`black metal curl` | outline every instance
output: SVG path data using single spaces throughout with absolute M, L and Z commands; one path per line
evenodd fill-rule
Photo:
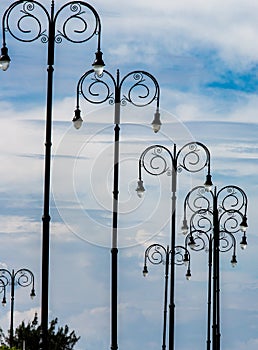
M 185 246 L 190 246 L 191 250 L 195 251 L 199 251 L 204 250 L 209 253 L 209 249 L 212 249 L 212 244 L 210 243 L 214 240 L 214 235 L 212 234 L 208 234 L 204 231 L 197 230 L 193 230 L 186 236 L 185 241 Z M 236 245 L 236 239 L 232 232 L 224 231 L 223 230 L 219 232 L 219 251 L 222 252 L 227 252 L 233 249 L 235 255 Z
M 8 283 L 8 282 L 7 280 L 7 284 L 6 284 L 4 280 L 0 277 L 0 294 L 3 292 L 5 292 L 5 289 L 7 285 Z
M 126 75 L 121 81 L 119 85 L 119 90 L 122 90 L 122 86 L 125 87 L 129 84 L 129 88 L 127 93 L 123 93 L 120 103 L 123 105 L 127 102 L 131 103 L 133 105 L 138 107 L 142 107 L 146 106 L 150 104 L 156 99 L 159 104 L 159 95 L 160 93 L 159 86 L 156 80 L 152 75 L 147 72 L 143 71 L 133 71 Z M 136 82 L 132 84 L 132 81 L 129 83 L 126 82 L 130 80 L 131 77 Z M 139 87 L 142 92 L 137 92 Z M 153 89 L 150 88 L 152 85 Z M 137 95 L 137 100 L 135 99 Z M 150 86 L 149 81 L 151 84 Z
M 62 9 L 69 6 L 71 12 L 75 12 L 65 20 L 62 26 L 62 32 L 61 30 L 57 30 L 57 34 L 55 38 L 56 43 L 57 42 L 61 42 L 63 37 L 64 38 L 69 41 L 75 43 L 81 43 L 90 40 L 94 35 L 99 33 L 99 29 L 98 29 L 100 21 L 98 16 L 95 11 L 93 12 L 92 10 L 92 12 L 95 17 L 95 24 L 92 29 L 90 33 L 86 33 L 89 29 L 89 25 L 86 20 L 82 16 L 87 12 L 82 10 L 82 7 L 80 1 L 76 2 L 69 3 L 62 7 Z M 78 21 L 78 23 L 82 23 L 82 29 L 75 29 L 74 28 L 73 33 L 80 35 L 84 33 L 88 35 L 84 38 L 80 40 L 74 40 L 67 31 L 67 30 L 69 23 L 74 19 Z
M 206 191 L 204 186 L 198 186 L 192 189 L 187 195 L 185 199 L 184 206 L 184 210 L 185 212 L 187 207 L 194 213 L 201 210 L 204 212 L 206 211 L 212 213 L 214 209 L 213 206 L 213 201 L 215 197 L 218 202 L 218 211 L 220 218 L 225 212 L 232 221 L 236 213 L 239 217 L 239 224 L 244 215 L 246 215 L 247 205 L 247 198 L 245 192 L 238 187 L 233 185 L 223 187 L 218 193 L 214 193 L 211 191 Z M 225 223 L 227 221 L 224 216 Z M 208 197 L 211 196 L 210 200 Z M 218 200 L 222 197 L 220 201 Z
M 174 264 L 176 265 L 180 265 L 187 264 L 189 268 L 190 266 L 190 254 L 187 248 L 179 245 L 174 247 L 174 258 L 173 260 L 168 260 L 170 255 L 170 259 L 172 259 L 172 252 L 169 248 L 168 245 L 166 249 L 163 245 L 162 245 L 157 243 L 149 246 L 145 251 L 144 265 L 146 268 L 147 264 L 147 260 L 148 261 L 154 265 L 165 264 L 165 263 L 170 264 L 174 260 Z
M 100 50 L 100 45 L 101 25 L 99 15 L 93 7 L 84 1 L 72 1 L 62 6 L 57 12 L 53 18 L 52 10 L 50 15 L 43 5 L 40 2 L 31 0 L 32 1 L 19 0 L 12 4 L 5 12 L 3 16 L 3 42 L 5 46 L 5 32 L 8 32 L 16 39 L 23 42 L 33 42 L 40 38 L 43 43 L 49 42 L 49 38 L 52 34 L 56 43 L 61 43 L 64 37 L 68 41 L 75 43 L 82 43 L 88 41 L 95 35 L 99 35 L 98 50 Z M 10 17 L 14 10 L 20 5 L 22 6 L 19 11 L 22 15 L 17 21 L 17 28 L 22 37 L 18 36 L 12 28 L 12 24 L 14 21 L 10 19 Z M 55 34 L 55 27 L 60 13 L 68 8 L 71 13 L 65 20 L 59 30 L 58 28 Z M 49 28 L 43 28 L 40 19 L 33 12 L 40 9 L 46 15 Z M 74 19 L 82 23 L 82 29 L 73 29 L 71 33 L 68 33 L 68 25 Z M 24 29 L 23 24 L 25 19 L 32 19 L 34 24 L 30 27 L 34 29 L 34 35 L 32 30 Z M 83 7 L 90 11 L 94 22 L 90 27 L 89 22 L 84 16 L 87 13 L 83 9 Z M 76 35 L 80 35 L 80 39 L 72 37 L 72 33 Z
M 26 269 L 22 269 L 18 271 L 17 270 L 16 277 L 16 281 L 19 286 L 26 287 L 32 284 L 34 280 L 34 278 L 31 272 Z
M 190 243 L 193 250 L 198 250 L 194 243 L 201 237 L 197 235 L 193 236 L 193 232 L 197 232 L 200 230 L 205 233 L 209 233 L 213 240 L 215 235 L 218 231 L 219 249 L 222 252 L 226 252 L 232 249 L 234 250 L 233 255 L 235 255 L 236 245 L 236 241 L 235 234 L 242 230 L 243 222 L 246 223 L 247 206 L 247 197 L 244 191 L 236 186 L 232 185 L 230 186 L 226 186 L 217 192 L 216 188 L 212 191 L 205 192 L 196 187 L 189 192 L 185 199 L 184 206 L 184 213 L 185 227 L 186 225 L 186 209 L 189 208 L 193 213 L 190 219 L 190 232 L 187 238 Z M 213 224 L 217 226 L 217 231 L 213 233 Z M 205 200 L 207 196 L 211 196 L 212 201 Z M 205 205 L 200 209 L 200 203 Z M 214 224 L 214 219 L 218 222 Z M 199 203 L 198 200 L 204 200 L 200 202 Z M 210 203 L 208 207 L 206 203 Z M 196 204 L 198 201 L 198 207 Z M 213 220 L 210 220 L 211 216 Z
M 158 176 L 162 174 L 166 173 L 170 176 L 172 171 L 171 169 L 168 165 L 166 159 L 163 155 L 162 153 L 165 152 L 169 155 L 169 157 L 173 158 L 172 154 L 171 153 L 166 147 L 159 145 L 154 145 L 149 147 L 141 154 L 140 161 L 141 166 L 145 169 L 146 172 L 152 175 Z
M 212 219 L 210 215 L 211 214 L 210 211 L 209 211 L 201 209 L 197 211 L 191 216 L 190 223 L 191 230 L 193 230 L 197 232 L 199 231 L 207 233 L 212 232 L 213 228 L 213 224 Z
M 208 251 L 209 249 L 209 245 L 211 237 L 211 235 L 208 235 L 207 232 L 199 230 L 193 230 L 186 236 L 185 241 L 185 246 L 189 246 L 189 242 L 191 244 L 190 247 L 193 251 L 199 251 L 203 250 Z
M 1 289 L 1 293 L 4 289 L 5 291 L 6 286 L 9 284 L 9 280 L 8 276 L 5 276 L 7 275 L 1 273 L 0 277 Z
M 143 106 L 145 105 L 135 103 L 134 100 L 134 93 L 135 89 L 139 87 L 143 87 L 143 90 L 146 92 L 143 94 L 138 94 L 138 98 L 141 100 L 148 98 L 149 94 L 150 96 L 150 91 L 149 87 L 145 84 L 144 85 L 145 79 L 143 78 L 143 74 L 138 72 L 139 73 L 133 73 L 132 75 L 135 81 L 136 80 L 137 81 L 134 85 L 130 87 L 129 91 L 127 96 L 123 94 L 123 98 L 121 99 L 125 102 L 126 101 L 131 103 L 136 106 Z M 153 100 L 152 98 L 151 103 Z
M 35 7 L 35 6 L 34 2 L 28 1 L 26 1 L 23 7 L 24 13 L 26 9 L 29 11 L 33 11 Z
M 146 249 L 145 254 L 145 266 L 147 261 L 147 260 L 151 263 L 155 265 L 162 264 L 164 264 L 166 260 L 166 252 L 167 254 L 165 247 L 159 244 L 152 244 Z
M 113 78 L 110 74 L 105 71 L 104 72 L 101 77 L 97 76 L 93 69 L 85 73 L 79 80 L 77 86 L 77 100 L 79 95 L 83 95 L 84 99 L 91 103 L 96 104 L 101 104 L 107 101 L 111 104 L 114 104 L 115 100 L 113 91 L 112 93 L 106 78 L 111 79 L 112 84 L 116 84 Z
M 235 210 L 231 209 L 232 210 L 225 210 L 220 212 L 219 219 L 220 227 L 221 231 L 223 231 L 229 233 L 236 233 L 240 231 L 240 226 L 243 217 L 241 212 L 239 210 Z
M 31 42 L 36 40 L 40 37 L 42 42 L 48 42 L 48 37 L 46 34 L 46 29 L 43 30 L 40 20 L 32 13 L 36 8 L 35 4 L 40 7 L 46 14 L 49 21 L 50 18 L 44 7 L 39 3 L 35 1 L 17 1 L 8 8 L 4 14 L 3 19 L 3 35 L 5 39 L 5 32 L 8 32 L 16 39 L 23 42 Z M 12 28 L 12 24 L 14 21 L 9 19 L 13 11 L 18 5 L 22 5 L 22 8 L 20 9 L 21 17 L 17 21 L 17 28 L 19 32 L 23 35 L 33 35 L 29 38 L 22 38 L 17 35 Z M 32 34 L 32 30 L 24 29 L 24 22 L 27 18 L 33 21 L 34 25 L 30 26 L 34 29 L 34 34 Z
M 225 211 L 231 211 L 229 210 L 239 211 L 243 209 L 246 205 L 247 201 L 245 193 L 239 188 L 236 186 L 226 186 L 221 189 L 218 193 L 218 197 L 222 195 L 226 192 L 226 195 L 224 195 L 223 199 L 220 204 L 220 208 Z
M 179 245 L 177 246 L 175 246 L 174 257 L 174 263 L 177 265 L 186 265 L 186 260 L 189 267 L 190 263 L 190 254 L 187 248 Z M 186 258 L 187 255 L 187 260 L 185 258 Z
M 9 270 L 5 269 L 0 269 L 0 278 L 3 282 L 4 279 L 6 281 L 5 286 L 10 285 L 13 283 L 17 283 L 18 285 L 22 287 L 26 287 L 32 284 L 34 287 L 34 276 L 32 272 L 30 270 L 26 269 L 20 269 L 15 272 L 11 273 Z
M 197 186 L 192 189 L 187 195 L 184 202 L 184 208 L 188 207 L 193 213 L 201 211 L 206 212 L 211 212 L 212 210 L 212 202 L 210 198 L 207 198 L 211 195 L 206 191 L 204 186 Z
M 190 225 L 193 230 L 201 230 L 206 232 L 210 232 L 213 228 L 212 218 L 214 209 L 211 202 L 208 199 L 209 192 L 200 192 L 198 186 L 188 193 L 184 205 L 185 209 L 185 214 L 187 206 L 193 213 L 190 219 Z M 243 219 L 243 214 L 240 210 L 236 209 L 236 205 L 242 209 L 243 206 L 235 196 L 233 196 L 234 203 L 230 205 L 225 205 L 230 195 L 232 198 L 232 194 L 229 194 L 223 199 L 221 203 L 218 207 L 218 214 L 219 226 L 222 231 L 235 233 L 240 231 L 240 225 Z M 225 209 L 228 207 L 230 209 Z
M 206 146 L 201 143 L 197 142 L 190 142 L 182 147 L 179 151 L 177 155 L 177 162 L 178 160 L 177 171 L 180 173 L 183 169 L 189 172 L 194 172 L 192 173 L 198 172 L 203 169 L 208 165 L 210 165 L 210 153 Z
M 144 167 L 147 172 L 152 175 L 160 175 L 166 172 L 169 176 L 173 175 L 173 171 L 177 172 L 181 172 L 183 169 L 189 172 L 197 172 L 201 170 L 206 166 L 208 166 L 208 174 L 210 174 L 210 155 L 209 151 L 206 146 L 201 143 L 197 142 L 190 142 L 182 147 L 176 155 L 175 144 L 174 147 L 174 154 L 171 153 L 169 149 L 161 145 L 154 145 L 147 148 L 141 155 L 139 161 L 139 165 Z M 171 167 L 168 166 L 165 158 L 161 154 L 164 150 L 167 154 L 171 160 Z M 158 159 L 161 160 L 164 166 L 153 166 L 153 162 Z M 201 186 L 197 188 L 200 193 L 199 198 L 201 197 L 201 193 L 205 192 L 205 188 Z M 152 157 L 149 161 L 148 165 L 145 160 L 151 153 Z M 204 152 L 206 158 L 202 158 L 200 152 Z
M 219 242 L 219 251 L 222 252 L 227 252 L 231 250 L 233 247 L 235 251 L 236 245 L 236 240 L 234 236 L 231 232 L 225 231 L 220 231 Z
M 95 74 L 94 70 L 88 70 L 79 80 L 77 86 L 77 105 L 79 105 L 78 97 L 81 95 L 89 102 L 95 104 L 101 104 L 107 101 L 111 104 L 118 103 L 124 107 L 128 102 L 137 107 L 143 107 L 151 103 L 159 98 L 159 87 L 155 79 L 151 75 L 146 72 L 138 71 L 134 71 L 128 74 L 119 83 L 119 79 L 116 81 L 114 77 L 108 71 L 104 70 L 102 74 L 99 76 Z M 136 82 L 133 82 L 126 94 L 125 93 L 121 95 L 121 91 L 125 84 L 127 87 L 129 83 L 128 81 L 131 76 Z M 147 75 L 154 86 L 154 92 L 152 96 L 150 93 L 151 89 L 147 86 L 147 82 L 144 76 Z M 144 87 L 144 94 L 139 94 L 135 94 L 137 87 Z M 112 93 L 109 85 L 110 81 L 114 88 Z M 137 103 L 135 100 L 135 95 L 137 96 L 141 103 Z M 98 92 L 93 91 L 93 86 L 95 90 L 98 86 Z

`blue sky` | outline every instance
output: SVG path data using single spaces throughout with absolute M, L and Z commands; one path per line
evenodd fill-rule
M 99 13 L 102 23 L 102 48 L 106 69 L 115 75 L 119 67 L 122 77 L 131 71 L 141 69 L 151 73 L 158 80 L 161 90 L 161 116 L 163 125 L 160 133 L 154 135 L 150 126 L 155 108 L 154 104 L 146 108 L 122 107 L 121 120 L 121 143 L 119 241 L 119 348 L 128 350 L 144 348 L 155 349 L 161 347 L 163 298 L 163 266 L 151 266 L 149 275 L 145 280 L 142 276 L 143 253 L 149 244 L 158 242 L 167 245 L 170 240 L 170 179 L 166 176 L 155 178 L 143 173 L 146 190 L 145 198 L 140 201 L 135 192 L 138 174 L 138 160 L 141 153 L 148 146 L 158 143 L 170 148 L 175 142 L 179 149 L 187 142 L 196 140 L 205 144 L 211 152 L 213 181 L 219 188 L 226 185 L 240 186 L 248 195 L 248 246 L 246 251 L 237 250 L 238 265 L 233 269 L 230 264 L 231 254 L 221 254 L 221 316 L 222 346 L 224 350 L 256 350 L 258 342 L 258 305 L 257 301 L 258 275 L 256 265 L 258 242 L 256 235 L 257 220 L 256 203 L 258 196 L 257 176 L 258 130 L 257 64 L 258 60 L 257 36 L 258 4 L 251 0 L 211 0 L 154 1 L 106 2 L 101 0 L 91 3 Z M 75 350 L 105 349 L 110 347 L 110 253 L 111 231 L 113 141 L 113 107 L 108 104 L 97 106 L 81 101 L 82 116 L 85 121 L 80 130 L 75 130 L 71 124 L 76 102 L 75 96 L 77 83 L 82 74 L 91 68 L 96 48 L 96 39 L 79 45 L 64 42 L 56 47 L 54 79 L 52 188 L 51 207 L 50 293 L 49 318 L 58 317 L 62 325 L 66 323 L 82 337 Z M 15 323 L 25 320 L 32 320 L 35 311 L 40 313 L 41 269 L 41 222 L 43 198 L 43 184 L 46 84 L 46 45 L 40 42 L 27 44 L 14 40 L 7 32 L 7 44 L 12 61 L 8 70 L 0 74 L 1 89 L 0 96 L 1 126 L 0 147 L 1 166 L 0 263 L 10 269 L 30 268 L 36 276 L 36 298 L 31 302 L 28 289 L 16 288 L 15 311 Z M 186 282 L 184 267 L 176 267 L 176 348 L 182 350 L 205 349 L 206 326 L 207 253 L 192 254 L 192 280 Z M 180 232 L 184 197 L 192 187 L 203 183 L 205 172 L 190 176 L 183 172 L 178 176 L 177 244 L 182 244 L 184 239 Z M 9 304 L 0 312 L 0 326 L 6 329 L 9 324 Z M 12 1 L 1 0 L 0 13 L 4 12 Z M 56 0 L 56 10 L 66 2 Z M 48 10 L 50 1 L 42 1 Z

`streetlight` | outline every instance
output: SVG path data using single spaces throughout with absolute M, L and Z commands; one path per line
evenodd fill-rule
M 136 190 L 139 197 L 141 198 L 145 191 L 142 178 L 142 168 L 148 173 L 155 176 L 166 174 L 171 176 L 171 189 L 172 195 L 171 218 L 171 252 L 175 251 L 176 212 L 177 175 L 180 171 L 185 170 L 192 173 L 199 172 L 207 166 L 207 172 L 205 184 L 205 187 L 210 188 L 212 185 L 210 170 L 210 153 L 208 149 L 204 144 L 197 142 L 190 142 L 177 151 L 175 143 L 172 152 L 167 148 L 161 145 L 154 145 L 150 146 L 144 150 L 139 159 L 139 175 L 138 184 Z M 170 265 L 170 296 L 169 319 L 169 349 L 174 350 L 174 337 L 175 315 L 175 303 L 174 299 L 175 291 L 175 265 L 172 257 L 172 262 Z M 167 158 L 171 161 L 171 165 L 169 165 L 166 158 Z
M 207 300 L 207 338 L 206 342 L 207 346 L 207 350 L 210 350 L 211 346 L 211 310 L 212 302 L 211 298 L 212 284 L 212 258 L 213 236 L 210 225 L 206 232 L 200 229 L 196 230 L 192 229 L 192 224 L 190 224 L 190 228 L 188 233 L 185 239 L 185 245 L 192 249 L 194 251 L 201 251 L 203 250 L 208 253 L 208 277 Z M 237 263 L 236 256 L 236 240 L 233 234 L 229 232 L 220 232 L 220 243 L 219 252 L 227 252 L 233 250 L 231 261 L 232 267 L 235 267 Z M 201 212 L 196 212 L 196 215 L 204 215 L 203 211 L 199 211 Z M 200 225 L 203 230 L 204 226 Z
M 213 321 L 212 328 L 212 350 L 220 350 L 220 339 L 221 335 L 220 330 L 220 258 L 219 253 L 233 250 L 231 261 L 233 267 L 237 264 L 236 253 L 236 240 L 235 235 L 241 231 L 243 233 L 240 245 L 241 249 L 245 249 L 247 245 L 246 232 L 247 226 L 247 197 L 244 191 L 240 188 L 233 185 L 222 187 L 218 192 L 216 187 L 212 190 L 207 191 L 204 186 L 199 186 L 192 189 L 187 195 L 184 202 L 184 225 L 183 223 L 184 234 L 188 233 L 186 237 L 186 243 L 192 250 L 199 251 L 205 249 L 209 252 L 208 287 L 208 308 L 207 331 L 207 350 L 210 350 L 211 342 L 211 326 L 211 298 L 212 276 L 212 265 L 213 267 L 213 306 L 212 317 Z M 187 222 L 187 208 L 191 213 L 189 228 Z
M 187 267 L 186 278 L 189 281 L 191 277 L 190 262 L 190 256 L 189 252 L 186 247 L 180 246 L 175 246 L 174 251 L 170 250 L 168 245 L 166 248 L 160 244 L 151 244 L 145 251 L 144 258 L 143 277 L 147 276 L 148 272 L 147 265 L 148 260 L 152 264 L 156 265 L 163 264 L 165 265 L 165 271 L 164 302 L 163 325 L 162 350 L 166 350 L 166 340 L 167 318 L 167 312 L 168 290 L 169 265 L 173 263 L 177 265 L 183 265 L 183 264 Z
M 32 42 L 40 39 L 42 43 L 47 43 L 47 90 L 46 123 L 45 162 L 44 187 L 44 198 L 42 222 L 43 222 L 42 235 L 42 279 L 41 312 L 41 342 L 40 349 L 48 350 L 48 297 L 49 275 L 49 258 L 50 214 L 49 210 L 50 204 L 50 184 L 51 162 L 51 155 L 52 111 L 53 89 L 53 79 L 55 48 L 55 43 L 60 43 L 65 39 L 73 43 L 82 43 L 87 41 L 97 35 L 97 50 L 95 59 L 93 63 L 93 67 L 97 74 L 101 74 L 104 64 L 100 47 L 101 29 L 101 24 L 99 16 L 95 9 L 89 4 L 83 1 L 78 0 L 69 2 L 64 5 L 55 13 L 55 1 L 51 0 L 51 7 L 50 14 L 47 10 L 41 3 L 33 0 L 19 0 L 10 5 L 5 12 L 2 19 L 3 47 L 2 45 L 0 60 L 0 68 L 6 72 L 11 60 L 8 54 L 8 49 L 6 43 L 6 33 L 9 32 L 12 37 L 22 42 Z M 69 33 L 70 24 L 78 23 L 78 28 Z M 45 28 L 41 21 L 41 17 L 46 17 L 48 28 Z M 15 19 L 17 27 L 12 28 L 11 19 Z M 64 16 L 61 25 L 57 20 L 61 14 Z M 33 30 L 28 28 L 28 25 L 32 25 Z
M 160 90 L 158 82 L 150 73 L 143 71 L 132 71 L 120 79 L 120 73 L 118 69 L 115 77 L 105 69 L 100 76 L 93 70 L 89 70 L 79 79 L 77 87 L 77 100 L 75 114 L 73 121 L 75 128 L 79 129 L 82 123 L 79 101 L 80 96 L 90 103 L 97 104 L 101 104 L 107 102 L 114 105 L 114 149 L 113 192 L 112 227 L 111 256 L 111 349 L 114 350 L 118 349 L 117 334 L 117 282 L 118 268 L 117 264 L 118 246 L 117 242 L 118 238 L 118 210 L 119 178 L 119 149 L 120 127 L 120 119 L 121 107 L 129 103 L 137 107 L 143 107 L 149 105 L 156 100 L 156 110 L 152 124 L 154 132 L 158 132 L 161 126 L 159 108 Z
M 10 291 L 11 309 L 10 332 L 10 337 L 9 344 L 11 349 L 13 345 L 14 323 L 14 294 L 16 285 L 23 287 L 27 287 L 32 285 L 30 295 L 32 299 L 35 297 L 34 278 L 34 274 L 30 270 L 23 268 L 16 271 L 12 270 L 11 272 L 4 268 L 0 268 L 0 292 L 4 293 L 2 301 L 2 305 L 5 306 L 6 304 L 6 289 L 9 284 L 10 286 Z

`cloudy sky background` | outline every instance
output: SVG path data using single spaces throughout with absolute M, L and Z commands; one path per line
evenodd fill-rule
M 256 202 L 258 194 L 257 179 L 257 145 L 258 121 L 257 74 L 258 48 L 256 44 L 258 5 L 251 0 L 205 1 L 155 1 L 108 2 L 98 1 L 92 2 L 102 19 L 102 49 L 107 70 L 114 75 L 119 67 L 122 77 L 130 71 L 142 69 L 149 72 L 158 80 L 161 90 L 161 106 L 162 128 L 160 133 L 154 135 L 150 126 L 155 108 L 155 104 L 144 109 L 128 106 L 122 107 L 119 238 L 119 348 L 129 350 L 147 348 L 151 350 L 161 347 L 163 301 L 164 266 L 150 266 L 148 278 L 141 277 L 144 251 L 149 244 L 158 242 L 167 245 L 170 240 L 170 178 L 165 175 L 156 179 L 143 173 L 146 190 L 145 198 L 140 201 L 135 192 L 138 174 L 138 158 L 146 147 L 158 143 L 171 148 L 175 142 L 180 149 L 186 142 L 195 140 L 204 143 L 211 151 L 213 182 L 219 187 L 233 184 L 241 187 L 248 194 L 248 250 L 237 252 L 238 266 L 233 270 L 230 264 L 231 254 L 221 254 L 221 315 L 222 349 L 227 350 L 257 349 L 258 339 L 258 275 L 256 266 L 258 243 L 256 232 L 257 225 Z M 110 347 L 110 253 L 112 206 L 113 120 L 114 108 L 108 104 L 97 106 L 81 101 L 82 115 L 85 121 L 81 130 L 75 130 L 71 124 L 76 101 L 75 97 L 77 81 L 91 66 L 96 48 L 96 39 L 79 45 L 64 42 L 56 47 L 53 116 L 53 159 L 51 214 L 50 294 L 49 318 L 58 317 L 61 325 L 67 324 L 82 337 L 75 350 L 106 349 Z M 15 270 L 24 267 L 31 269 L 36 277 L 36 298 L 32 302 L 26 288 L 16 288 L 15 309 L 15 325 L 24 320 L 32 320 L 35 312 L 40 312 L 41 270 L 41 247 L 46 85 L 46 45 L 39 42 L 27 44 L 14 40 L 7 32 L 7 43 L 12 61 L 9 70 L 0 74 L 1 88 L 0 98 L 1 126 L 0 148 L 1 166 L 0 260 L 3 266 Z M 186 282 L 184 267 L 176 267 L 176 349 L 205 349 L 206 333 L 207 253 L 192 253 L 192 280 Z M 180 232 L 183 198 L 192 187 L 203 183 L 205 171 L 191 176 L 183 172 L 178 177 L 177 244 L 182 244 L 184 239 Z M 6 330 L 9 325 L 9 302 L 0 314 L 0 326 Z M 12 2 L 1 0 L 0 13 L 4 11 Z M 51 1 L 42 1 L 49 10 Z M 65 1 L 56 1 L 57 10 Z

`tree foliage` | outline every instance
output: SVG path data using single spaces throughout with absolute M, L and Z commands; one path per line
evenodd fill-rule
M 38 323 L 38 318 L 36 313 L 34 319 L 34 320 L 26 325 L 24 321 L 16 328 L 15 333 L 13 339 L 13 347 L 11 350 L 21 349 L 24 341 L 25 341 L 26 350 L 34 350 L 39 348 L 40 338 L 40 326 Z M 77 337 L 74 331 L 70 332 L 68 326 L 60 327 L 60 325 L 57 329 L 58 317 L 51 321 L 49 326 L 48 333 L 49 349 L 54 350 L 72 350 L 80 338 L 81 337 Z M 11 349 L 5 346 L 10 345 L 10 340 L 9 335 L 7 338 L 1 331 L 0 337 L 2 346 L 0 346 L 0 350 Z

